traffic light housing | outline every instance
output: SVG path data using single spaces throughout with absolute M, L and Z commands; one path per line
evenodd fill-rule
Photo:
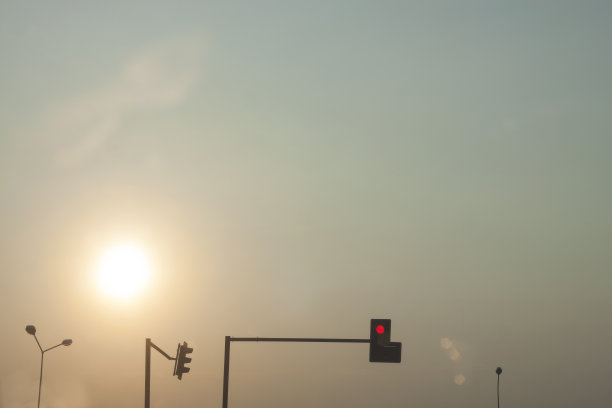
M 369 362 L 380 362 L 401 363 L 401 342 L 390 342 L 391 328 L 391 319 L 371 319 L 370 338 L 370 351 Z
M 179 380 L 183 379 L 182 378 L 182 374 L 190 372 L 190 367 L 185 367 L 185 364 L 190 363 L 192 359 L 186 355 L 193 352 L 193 348 L 189 348 L 187 343 L 183 342 L 178 351 L 176 368 L 175 375 L 177 375 Z

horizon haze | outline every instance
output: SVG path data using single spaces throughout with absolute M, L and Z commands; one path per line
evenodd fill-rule
M 41 351 L 24 327 L 35 324 L 42 347 L 50 347 L 69 337 L 74 343 L 45 353 L 41 408 L 134 408 L 144 404 L 145 338 L 172 355 L 184 340 L 193 348 L 191 370 L 179 381 L 172 375 L 173 363 L 152 351 L 151 408 L 221 407 L 224 336 L 368 338 L 370 318 L 392 318 L 392 341 L 403 343 L 401 364 L 369 363 L 367 344 L 232 343 L 229 407 L 235 408 L 386 407 L 496 407 L 496 367 L 501 366 L 501 407 L 601 407 L 611 405 L 612 283 L 612 1 L 553 1 L 363 1 L 2 1 L 0 8 L 0 408 L 36 407 Z

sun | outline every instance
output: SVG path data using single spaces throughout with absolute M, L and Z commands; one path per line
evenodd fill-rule
M 133 298 L 143 290 L 147 285 L 151 276 L 151 264 L 148 255 L 140 246 L 129 243 L 123 243 L 110 247 L 104 252 L 99 261 L 97 267 L 97 283 L 100 290 L 103 294 L 109 297 L 121 300 L 128 300 Z

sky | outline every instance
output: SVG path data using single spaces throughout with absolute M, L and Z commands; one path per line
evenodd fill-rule
M 151 408 L 221 406 L 224 336 L 368 338 L 370 318 L 392 318 L 392 341 L 403 342 L 401 364 L 370 364 L 366 344 L 236 343 L 232 344 L 229 407 L 491 407 L 496 405 L 496 366 L 504 367 L 500 380 L 501 406 L 542 407 L 606 406 L 612 399 L 610 379 L 612 332 L 612 115 L 612 3 L 605 1 L 439 0 L 416 1 L 0 1 L 0 408 L 35 407 L 38 395 L 40 351 L 24 327 L 32 323 L 44 348 L 71 337 L 74 344 L 45 353 L 41 408 L 135 407 L 144 402 L 144 353 L 146 337 L 172 355 L 183 340 L 193 347 L 191 370 L 180 382 L 172 375 L 173 363 L 152 352 Z M 136 244 L 146 255 L 151 277 L 136 295 L 122 300 L 104 293 L 97 279 L 104 254 L 120 243 Z

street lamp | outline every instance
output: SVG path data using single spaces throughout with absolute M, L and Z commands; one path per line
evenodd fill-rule
M 502 372 L 502 368 L 501 367 L 497 367 L 496 372 L 497 376 L 497 402 L 498 408 L 500 407 L 499 389 L 499 379 Z
M 36 329 L 34 325 L 27 325 L 25 331 L 34 337 L 41 352 L 41 363 L 40 374 L 39 385 L 38 404 L 38 408 L 40 408 L 40 400 L 42 381 L 43 365 L 44 353 L 50 350 L 60 346 L 70 346 L 72 343 L 72 339 L 64 339 L 61 343 L 49 348 L 43 350 L 36 336 Z

